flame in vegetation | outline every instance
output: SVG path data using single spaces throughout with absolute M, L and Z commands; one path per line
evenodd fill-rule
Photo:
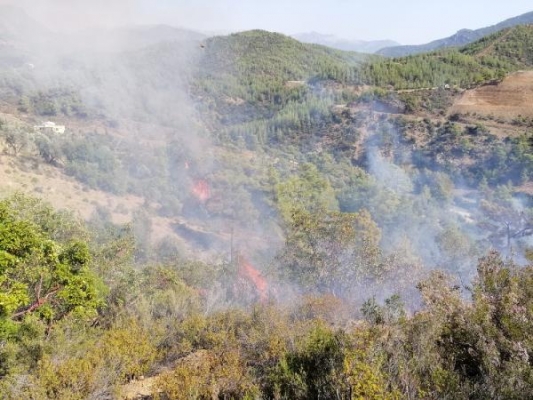
M 194 185 L 192 191 L 192 193 L 200 202 L 205 203 L 211 196 L 210 188 L 206 180 L 199 180 L 194 183 Z
M 239 279 L 245 282 L 252 284 L 260 301 L 262 302 L 266 302 L 268 298 L 268 283 L 261 273 L 242 257 L 239 257 L 239 262 L 238 275 Z

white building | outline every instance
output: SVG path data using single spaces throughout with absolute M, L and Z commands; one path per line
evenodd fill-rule
M 58 134 L 64 134 L 66 129 L 66 127 L 62 125 L 57 125 L 53 122 L 47 121 L 40 125 L 34 126 L 34 131 L 37 132 L 52 132 Z

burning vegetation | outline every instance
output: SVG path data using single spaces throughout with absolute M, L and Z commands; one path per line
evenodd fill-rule
M 237 291 L 248 288 L 254 298 L 255 298 L 261 303 L 266 303 L 269 298 L 269 286 L 267 281 L 259 271 L 241 255 L 237 255 L 237 260 L 238 270 L 237 277 L 238 281 L 237 286 Z
M 203 179 L 200 179 L 195 181 L 192 189 L 192 193 L 193 195 L 200 203 L 205 204 L 211 197 L 211 192 L 210 187 L 207 181 Z
M 3 32 L 39 24 L 0 8 L 0 186 L 32 191 L 55 202 L 72 197 L 85 208 L 86 222 L 30 196 L 18 194 L 0 199 L 0 399 L 116 398 L 122 385 L 150 376 L 147 398 L 318 399 L 530 398 L 533 391 L 533 293 L 532 122 L 521 99 L 533 89 L 532 73 L 504 74 L 533 66 L 533 27 L 512 28 L 467 46 L 392 61 L 303 44 L 285 36 L 258 30 L 214 38 L 166 27 L 135 28 L 76 37 L 56 50 L 57 36 L 41 29 L 31 42 L 24 41 L 35 32 Z M 33 128 L 38 121 L 54 120 L 64 129 Z M 475 108 L 487 99 L 493 103 L 478 113 Z M 104 36 L 105 46 L 92 41 L 98 34 Z M 117 33 L 117 48 L 106 44 Z M 494 102 L 503 93 L 513 101 Z M 82 50 L 72 43 L 88 43 Z

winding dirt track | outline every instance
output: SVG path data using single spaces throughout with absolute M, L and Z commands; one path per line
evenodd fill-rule
M 522 71 L 513 74 L 506 78 L 500 83 L 496 85 L 488 85 L 464 92 L 462 96 L 456 100 L 449 113 L 458 113 L 462 114 L 471 113 L 476 113 L 479 115 L 492 115 L 496 117 L 513 118 L 518 116 L 527 117 L 533 117 L 533 71 Z

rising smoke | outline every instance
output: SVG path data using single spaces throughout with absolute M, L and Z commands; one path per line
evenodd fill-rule
M 130 24 L 143 21 L 143 10 L 140 3 L 130 1 L 94 2 L 58 0 L 24 1 L 0 3 L 21 6 L 38 22 L 32 23 L 19 8 L 4 9 L 11 15 L 3 29 L 13 32 L 12 40 L 22 49 L 13 59 L 11 68 L 28 93 L 46 92 L 61 89 L 77 94 L 92 113 L 83 123 L 110 141 L 110 146 L 129 163 L 123 172 L 137 178 L 142 187 L 126 188 L 147 198 L 144 211 L 149 215 L 157 214 L 172 220 L 173 234 L 182 239 L 192 248 L 218 261 L 236 261 L 238 279 L 250 282 L 258 300 L 266 301 L 271 289 L 267 280 L 248 260 L 257 257 L 265 266 L 279 249 L 281 241 L 280 227 L 265 223 L 265 215 L 274 216 L 271 201 L 260 198 L 265 193 L 250 193 L 243 188 L 245 180 L 224 184 L 230 181 L 233 170 L 226 170 L 228 164 L 243 170 L 242 176 L 253 175 L 253 168 L 236 167 L 213 143 L 208 125 L 193 98 L 190 83 L 200 67 L 207 38 L 202 34 L 166 26 L 136 26 Z M 437 184 L 442 175 L 405 168 L 397 164 L 412 164 L 412 154 L 392 125 L 386 125 L 387 147 L 383 143 L 383 131 L 371 130 L 366 145 L 366 166 L 375 191 L 350 211 L 369 210 L 382 229 L 381 250 L 403 277 L 396 275 L 367 288 L 355 287 L 352 292 L 360 294 L 358 300 L 373 295 L 383 299 L 401 290 L 397 279 L 404 279 L 408 297 L 414 286 L 430 269 L 443 268 L 453 272 L 467 285 L 475 274 L 476 259 L 487 250 L 489 243 L 479 240 L 484 235 L 474 223 L 481 214 L 478 195 L 472 195 L 474 203 L 456 199 L 453 191 L 445 193 L 445 182 Z M 331 105 L 332 97 L 317 90 L 315 95 L 323 97 L 326 104 Z M 138 241 L 150 240 L 145 230 L 138 229 Z M 231 260 L 237 252 L 245 253 L 238 260 Z M 231 115 L 236 120 L 247 120 L 241 115 Z M 244 209 L 250 204 L 256 205 L 257 210 Z M 298 287 L 283 291 L 298 292 Z

